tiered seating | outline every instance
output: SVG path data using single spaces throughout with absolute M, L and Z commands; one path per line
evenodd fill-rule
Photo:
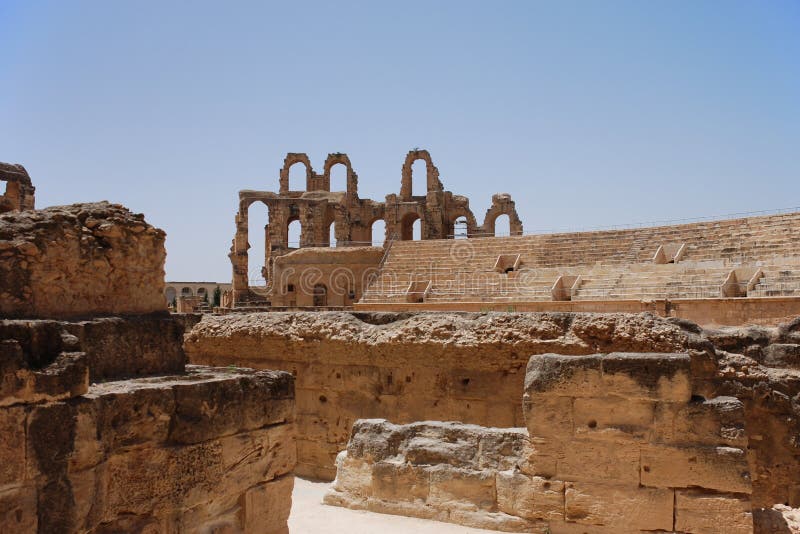
M 410 282 L 424 280 L 432 282 L 424 302 L 515 302 L 562 299 L 552 288 L 560 276 L 580 276 L 562 297 L 574 300 L 717 298 L 724 295 L 723 286 L 732 270 L 744 267 L 761 267 L 763 272 L 754 287 L 748 289 L 746 279 L 740 294 L 750 296 L 800 296 L 800 217 L 798 213 L 637 229 L 458 240 L 400 241 L 394 243 L 376 280 L 363 295 L 361 303 L 404 302 Z M 517 255 L 521 256 L 518 268 L 508 274 L 495 269 L 500 255 Z M 677 263 L 659 264 L 654 258 L 659 247 L 672 251 Z

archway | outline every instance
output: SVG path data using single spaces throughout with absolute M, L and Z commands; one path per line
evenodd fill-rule
M 453 221 L 452 235 L 454 239 L 465 239 L 469 237 L 468 228 L 468 222 L 466 216 L 459 216 Z
M 500 237 L 511 236 L 510 227 L 510 217 L 506 214 L 501 214 L 495 219 L 494 224 L 494 235 Z
M 416 213 L 409 213 L 401 220 L 401 240 L 419 240 L 421 237 L 421 223 L 419 215 Z
M 418 159 L 413 162 L 411 168 L 412 196 L 427 196 L 427 165 L 425 159 Z
M 297 161 L 289 167 L 289 191 L 306 191 L 307 185 L 307 168 L 303 162 Z
M 301 236 L 302 228 L 300 220 L 298 218 L 294 218 L 289 220 L 287 232 L 288 238 L 288 246 L 290 249 L 297 248 L 301 248 Z
M 348 177 L 347 166 L 343 163 L 336 163 L 331 166 L 329 175 L 330 181 L 330 191 L 335 192 L 347 192 Z
M 258 201 L 250 205 L 248 209 L 248 242 L 250 246 L 248 250 L 248 284 L 254 286 L 262 286 L 266 284 L 262 271 L 265 264 L 267 241 L 267 231 L 270 214 L 268 206 L 262 202 Z
M 372 223 L 371 228 L 371 246 L 383 246 L 387 239 L 386 232 L 386 222 L 382 219 L 378 219 Z
M 168 286 L 165 291 L 165 295 L 168 305 L 175 305 L 177 298 L 177 292 L 175 288 L 171 286 Z
M 337 246 L 337 242 L 335 230 L 335 221 L 332 221 L 329 226 L 328 238 L 329 240 L 328 242 L 329 246 L 334 248 Z
M 191 288 L 189 287 L 183 287 L 181 291 L 181 296 L 186 297 L 193 296 L 193 292 Z
M 327 306 L 327 287 L 323 284 L 316 284 L 313 289 L 313 306 L 318 307 L 322 307 Z

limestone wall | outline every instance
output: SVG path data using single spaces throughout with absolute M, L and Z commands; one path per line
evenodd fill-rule
M 678 531 L 688 533 L 753 533 L 744 409 L 742 402 L 728 396 L 711 399 L 691 398 L 691 360 L 687 354 L 619 354 L 576 356 L 545 355 L 532 357 L 527 371 L 524 402 L 528 433 L 521 429 L 489 429 L 453 423 L 422 423 L 398 426 L 382 421 L 358 421 L 346 451 L 339 457 L 336 483 L 326 499 L 326 503 L 441 520 L 467 525 L 513 532 L 609 532 Z
M 89 386 L 84 366 L 82 378 L 76 375 L 62 401 L 50 402 L 41 395 L 18 395 L 0 411 L 0 531 L 17 533 L 104 532 L 192 532 L 228 529 L 232 531 L 285 533 L 291 498 L 295 452 L 292 421 L 293 391 L 292 377 L 284 373 L 256 372 L 234 369 L 190 368 L 185 375 L 108 382 Z M 14 356 L 22 353 L 9 340 L 0 345 Z M 49 369 L 31 374 L 39 377 L 48 375 Z
M 56 318 L 113 314 L 147 313 L 166 310 L 164 297 L 164 232 L 147 224 L 142 215 L 133 214 L 122 206 L 101 202 L 8 213 L 0 216 L 0 317 Z
M 191 363 L 222 366 L 231 365 L 290 371 L 297 379 L 298 474 L 333 479 L 335 456 L 345 447 L 353 423 L 359 418 L 385 418 L 400 424 L 424 420 L 453 420 L 493 427 L 524 426 L 521 399 L 525 368 L 531 353 L 587 354 L 613 350 L 644 351 L 684 351 L 690 335 L 676 325 L 649 315 L 527 314 L 355 314 L 342 312 L 292 313 L 274 312 L 204 317 L 185 338 L 184 347 Z M 699 367 L 704 357 L 698 356 Z

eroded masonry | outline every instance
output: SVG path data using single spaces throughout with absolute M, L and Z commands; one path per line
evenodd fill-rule
M 291 154 L 283 167 L 280 194 L 242 192 L 242 205 L 259 200 L 272 203 L 267 229 L 267 293 L 237 283 L 222 313 L 168 314 L 164 294 L 165 233 L 120 205 L 100 202 L 34 210 L 29 177 L 25 206 L 18 198 L 0 220 L 0 532 L 287 533 L 295 475 L 331 481 L 324 502 L 336 506 L 509 532 L 572 533 L 800 533 L 800 320 L 794 284 L 799 215 L 794 213 L 648 229 L 541 236 L 490 237 L 492 214 L 465 239 L 448 239 L 452 220 L 469 205 L 443 190 L 427 153 L 415 150 L 406 160 L 400 197 L 380 207 L 355 195 L 356 178 L 343 154 L 328 159 L 348 166 L 348 192 L 329 193 L 330 162 L 322 176 L 308 170 L 308 192 L 288 191 L 288 166 L 308 160 Z M 389 240 L 384 247 L 343 246 L 360 239 L 376 211 L 406 210 L 424 218 L 422 241 Z M 315 270 L 315 284 L 335 284 L 345 267 L 365 277 L 342 302 L 323 301 L 328 291 L 290 294 L 301 273 Z M 342 246 L 289 248 L 284 233 L 287 221 L 302 214 L 306 246 L 325 236 L 325 222 L 334 224 Z M 409 198 L 405 172 L 417 156 L 428 162 L 428 195 Z M 232 256 L 235 272 L 249 245 L 240 220 Z M 403 233 L 403 216 L 390 215 L 386 231 Z M 506 196 L 494 198 L 499 210 L 514 210 Z M 20 184 L 23 168 L 5 164 Z M 294 305 L 307 311 L 278 311 Z
M 463 219 L 468 235 L 494 235 L 495 221 L 500 215 L 509 215 L 511 235 L 522 234 L 522 224 L 509 194 L 494 195 L 480 227 L 469 205 L 469 199 L 445 190 L 428 151 L 419 149 L 408 152 L 402 167 L 399 194 L 388 194 L 383 202 L 360 198 L 358 194 L 358 178 L 347 155 L 340 153 L 329 154 L 320 175 L 314 171 L 307 155 L 302 153 L 288 153 L 280 172 L 278 193 L 245 190 L 239 192 L 239 209 L 236 215 L 236 232 L 229 256 L 233 266 L 233 288 L 228 305 L 235 306 L 261 305 L 320 307 L 350 305 L 361 297 L 366 278 L 365 269 L 378 267 L 382 253 L 364 246 L 372 244 L 372 225 L 379 220 L 385 221 L 385 244 L 392 240 L 412 240 L 414 222 L 420 221 L 421 240 L 444 239 L 454 234 L 454 225 L 458 219 Z M 317 271 L 303 275 L 303 270 L 276 272 L 277 259 L 299 248 L 331 246 L 331 230 L 333 226 L 336 249 L 328 251 L 328 259 L 316 266 Z M 268 285 L 263 288 L 250 288 L 248 274 L 253 267 L 249 265 L 248 250 L 252 239 L 265 239 L 265 257 L 260 271 Z M 262 202 L 270 210 L 263 236 L 248 236 L 248 209 L 255 202 Z M 426 195 L 412 195 L 412 164 L 420 159 L 426 164 Z M 295 164 L 304 166 L 306 171 L 305 190 L 289 190 L 289 170 Z M 331 191 L 331 168 L 342 164 L 346 169 L 346 191 Z M 289 224 L 299 220 L 301 229 L 299 243 L 289 243 Z M 362 250 L 346 250 L 355 246 Z
M 289 373 L 187 365 L 181 339 L 189 323 L 164 311 L 164 233 L 121 206 L 103 202 L 40 209 L 13 209 L 0 217 L 0 532 L 16 533 L 139 532 L 286 532 L 296 456 L 294 440 L 294 381 Z

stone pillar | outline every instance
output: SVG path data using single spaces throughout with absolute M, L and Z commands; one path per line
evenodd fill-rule
M 232 278 L 233 300 L 234 305 L 239 302 L 246 300 L 249 293 L 248 262 L 248 251 L 249 247 L 248 238 L 248 218 L 247 209 L 241 207 L 235 218 L 236 232 L 229 255 L 232 265 Z

